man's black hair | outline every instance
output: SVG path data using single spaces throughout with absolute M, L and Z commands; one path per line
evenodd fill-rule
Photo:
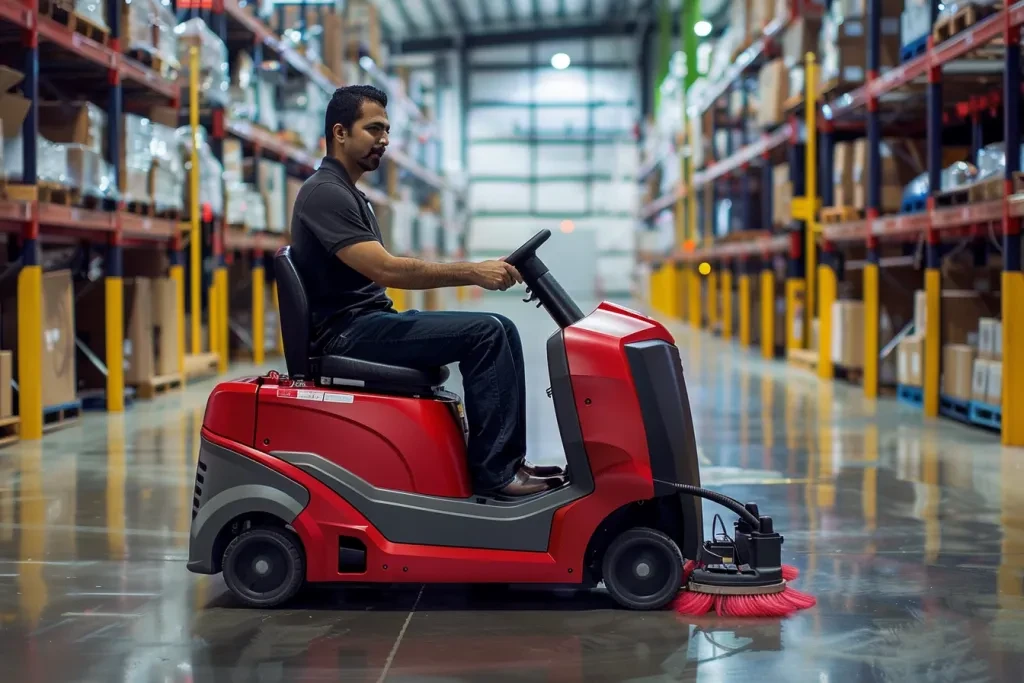
M 325 122 L 325 137 L 330 151 L 333 134 L 333 128 L 335 124 L 341 124 L 346 130 L 350 130 L 359 117 L 363 102 L 368 100 L 376 102 L 383 107 L 387 106 L 388 99 L 386 93 L 371 85 L 353 85 L 339 88 L 335 91 L 326 109 Z

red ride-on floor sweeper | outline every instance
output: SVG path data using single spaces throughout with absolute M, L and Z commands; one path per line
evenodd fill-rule
M 680 358 L 672 337 L 662 324 L 627 308 L 604 302 L 586 317 L 536 254 L 551 233 L 544 229 L 506 259 L 521 272 L 531 302 L 544 307 L 558 326 L 546 343 L 551 398 L 568 464 L 563 486 L 516 499 L 473 494 L 464 460 L 468 430 L 460 397 L 443 389 L 448 369 L 396 367 L 336 356 L 309 357 L 310 319 L 303 283 L 286 246 L 274 257 L 287 373 L 221 382 L 208 398 L 195 481 L 188 569 L 201 575 L 222 572 L 229 590 L 247 606 L 270 607 L 289 600 L 305 582 L 550 584 L 592 587 L 602 581 L 616 602 L 630 609 L 662 608 L 686 591 L 701 593 L 698 606 L 705 611 L 721 595 L 770 595 L 774 601 L 787 590 L 781 563 L 782 538 L 756 508 L 700 487 L 698 455 Z M 701 498 L 710 499 L 736 512 L 735 537 L 703 541 Z

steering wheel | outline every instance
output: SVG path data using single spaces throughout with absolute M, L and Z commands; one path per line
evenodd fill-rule
M 540 246 L 549 239 L 552 233 L 549 229 L 542 229 L 504 260 L 514 267 L 519 269 L 532 257 Z

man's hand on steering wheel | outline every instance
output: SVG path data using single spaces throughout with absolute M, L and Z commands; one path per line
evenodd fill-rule
M 490 291 L 504 291 L 518 283 L 522 283 L 522 278 L 517 269 L 503 260 L 490 260 L 474 264 L 472 280 L 474 284 Z

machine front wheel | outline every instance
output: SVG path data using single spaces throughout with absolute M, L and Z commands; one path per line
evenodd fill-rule
M 305 575 L 304 559 L 299 542 L 289 531 L 270 528 L 252 528 L 236 536 L 228 545 L 224 553 L 222 565 L 225 582 L 232 593 L 251 607 L 267 608 L 280 605 L 295 595 L 303 584 Z
M 652 610 L 664 607 L 677 595 L 682 582 L 683 556 L 676 543 L 664 533 L 647 527 L 636 527 L 622 532 L 608 547 L 602 562 L 602 573 L 605 585 L 612 597 L 624 607 L 636 610 Z

